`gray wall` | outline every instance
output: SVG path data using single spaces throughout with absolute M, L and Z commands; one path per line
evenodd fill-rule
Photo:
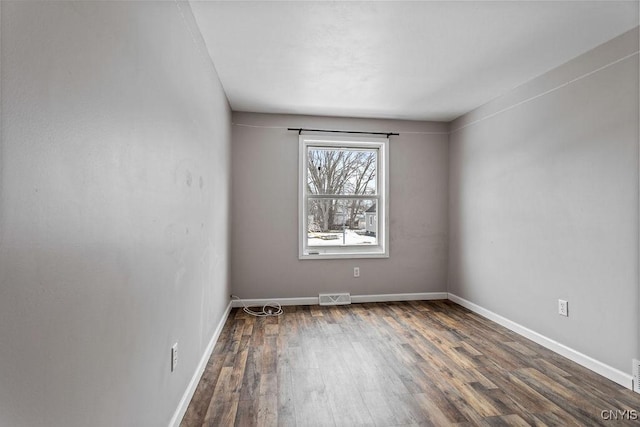
M 357 295 L 446 291 L 447 239 L 447 171 L 448 165 L 447 124 L 438 123 L 238 113 L 234 112 L 232 132 L 232 200 L 231 275 L 233 292 L 242 298 L 315 297 L 322 292 L 347 291 Z M 390 259 L 320 260 L 298 260 L 298 136 L 296 132 L 287 131 L 286 127 L 309 127 L 327 129 L 378 131 L 399 131 L 402 135 L 390 137 Z M 353 279 L 353 266 L 360 266 L 361 276 Z
M 194 43 L 193 19 L 187 6 L 168 2 L 12 2 L 2 1 L 2 110 L 0 231 L 0 426 L 163 426 L 170 420 L 228 303 L 228 239 L 230 110 L 203 44 Z M 177 372 L 169 373 L 170 345 L 178 340 L 181 353 Z
M 631 357 L 638 356 L 639 336 L 638 247 L 638 54 L 622 59 L 638 50 L 637 28 L 452 122 L 450 144 L 450 213 L 449 292 L 455 294 L 624 372 L 630 372 Z M 569 315 L 567 319 L 556 314 L 558 298 L 569 300 Z

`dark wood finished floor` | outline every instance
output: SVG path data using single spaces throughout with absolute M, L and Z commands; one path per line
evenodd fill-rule
M 547 426 L 640 425 L 638 420 L 606 420 L 616 414 L 618 418 L 640 418 L 640 396 L 450 301 L 417 301 L 324 307 L 316 306 L 285 307 L 285 314 L 279 317 L 254 318 L 235 308 L 226 323 L 181 425 L 185 427 L 206 426 L 304 426 L 308 425 L 339 426 L 374 425 L 378 426 L 419 425 Z

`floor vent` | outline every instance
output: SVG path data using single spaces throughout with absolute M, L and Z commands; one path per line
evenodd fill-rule
M 351 297 L 349 293 L 339 293 L 335 294 L 319 294 L 319 305 L 342 305 L 351 304 Z

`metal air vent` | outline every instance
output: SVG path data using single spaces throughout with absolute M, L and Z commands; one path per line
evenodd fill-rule
M 337 293 L 331 294 L 325 293 L 327 294 L 319 294 L 319 305 L 342 305 L 351 304 L 351 300 L 350 293 Z

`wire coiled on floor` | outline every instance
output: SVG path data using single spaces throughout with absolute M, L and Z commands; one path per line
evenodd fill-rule
M 250 315 L 258 317 L 279 316 L 284 313 L 284 312 L 280 304 L 276 302 L 270 301 L 263 305 L 261 311 L 255 311 L 250 307 L 246 305 L 242 299 L 235 295 L 231 295 L 232 299 L 238 300 L 243 306 L 243 311 Z

